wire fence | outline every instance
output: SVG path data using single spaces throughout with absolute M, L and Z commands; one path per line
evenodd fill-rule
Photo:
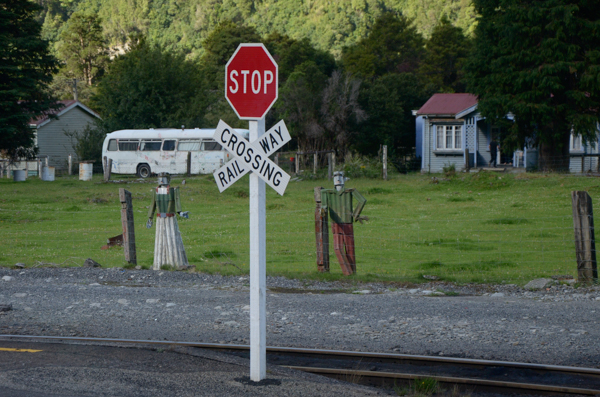
M 372 216 L 367 223 L 354 225 L 358 274 L 397 281 L 425 278 L 467 282 L 503 281 L 508 282 L 565 274 L 577 274 L 572 216 L 568 215 L 546 217 L 473 219 L 458 216 L 453 219 L 436 219 L 429 216 L 402 218 Z M 42 203 L 22 209 L 0 209 L 0 236 L 3 246 L 0 256 L 0 264 L 24 263 L 28 266 L 57 265 L 80 266 L 89 257 L 106 266 L 121 266 L 125 264 L 122 246 L 101 250 L 108 238 L 122 233 L 119 207 L 97 209 L 88 211 L 76 206 L 62 210 L 44 211 Z M 248 272 L 249 232 L 248 211 L 215 213 L 192 213 L 190 219 L 179 219 L 179 225 L 190 264 L 207 271 L 230 272 Z M 316 272 L 316 262 L 314 209 L 282 210 L 273 204 L 267 206 L 267 269 L 272 274 L 298 275 Z M 146 229 L 147 211 L 142 200 L 138 200 L 134 207 L 138 263 L 146 268 L 152 266 L 155 228 Z M 329 252 L 332 273 L 341 273 L 334 252 L 331 233 Z

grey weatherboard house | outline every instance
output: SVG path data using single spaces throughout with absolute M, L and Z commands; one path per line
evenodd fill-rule
M 73 162 L 87 159 L 77 159 L 71 138 L 64 134 L 66 131 L 73 132 L 80 132 L 89 124 L 100 118 L 98 114 L 80 102 L 75 100 L 67 100 L 65 101 L 58 101 L 65 106 L 52 113 L 58 117 L 57 119 L 51 118 L 46 115 L 30 121 L 30 127 L 35 129 L 35 144 L 39 149 L 38 156 L 41 158 L 48 157 L 48 165 L 60 169 L 67 169 L 68 154 L 72 154 Z
M 476 95 L 465 93 L 434 94 L 419 110 L 412 112 L 417 118 L 416 143 L 417 141 L 416 155 L 422 158 L 421 168 L 422 172 L 442 172 L 444 166 L 454 164 L 456 171 L 464 170 L 468 164 L 469 168 L 482 168 L 487 167 L 491 159 L 488 147 L 493 136 L 502 146 L 502 133 L 501 129 L 487 122 L 480 114 L 477 109 L 478 102 Z M 584 154 L 600 154 L 598 141 L 587 143 L 583 142 L 580 136 L 571 135 L 570 144 L 570 172 L 598 171 L 598 157 L 583 157 Z M 533 147 L 526 147 L 508 155 L 500 153 L 497 155 L 499 167 L 530 168 L 536 168 L 538 159 L 537 148 Z M 515 117 L 511 114 L 507 114 L 508 120 Z

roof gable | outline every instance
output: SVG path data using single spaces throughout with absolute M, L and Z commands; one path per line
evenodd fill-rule
M 58 117 L 66 113 L 76 107 L 78 107 L 92 116 L 98 118 L 100 118 L 99 114 L 95 112 L 80 102 L 72 100 L 57 101 L 64 106 L 59 109 L 53 109 L 44 114 L 36 118 L 29 121 L 29 125 L 32 127 L 38 128 L 48 123 L 52 120 L 48 115 L 54 115 Z
M 416 115 L 433 115 L 456 116 L 457 114 L 462 112 L 477 105 L 477 98 L 475 95 L 467 93 L 447 93 L 443 94 L 435 94 L 417 111 Z

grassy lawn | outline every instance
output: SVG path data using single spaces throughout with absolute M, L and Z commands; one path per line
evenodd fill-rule
M 455 282 L 508 283 L 523 284 L 536 277 L 576 273 L 570 191 L 587 190 L 593 198 L 600 193 L 600 181 L 592 177 L 534 174 L 498 174 L 482 172 L 478 174 L 459 174 L 451 178 L 435 175 L 398 175 L 387 181 L 371 179 L 354 179 L 347 182 L 347 187 L 356 187 L 368 200 L 363 214 L 371 218 L 364 224 L 355 224 L 356 249 L 358 274 L 352 279 L 372 281 L 422 282 L 424 274 Z M 123 183 L 102 184 L 100 176 L 95 176 L 93 182 L 83 182 L 73 177 L 59 177 L 53 182 L 43 182 L 33 177 L 18 184 L 9 179 L 0 179 L 0 264 L 9 265 L 22 262 L 29 266 L 51 263 L 79 267 L 88 256 L 105 266 L 125 266 L 122 247 L 101 250 L 107 239 L 121 233 L 119 188 L 125 188 L 133 193 L 138 261 L 143 267 L 151 267 L 153 257 L 155 228 L 145 229 L 146 216 L 156 178 L 142 182 L 130 177 L 119 178 Z M 186 185 L 181 185 L 182 177 L 172 179 L 172 186 L 180 186 L 183 209 L 190 212 L 190 220 L 179 219 L 180 227 L 189 260 L 199 271 L 226 274 L 245 274 L 249 273 L 248 176 L 220 195 L 211 175 L 186 178 Z M 290 183 L 283 198 L 267 186 L 267 274 L 306 279 L 339 279 L 343 278 L 331 245 L 330 250 L 331 274 L 320 274 L 316 272 L 313 187 L 318 186 L 333 187 L 328 180 L 307 180 Z

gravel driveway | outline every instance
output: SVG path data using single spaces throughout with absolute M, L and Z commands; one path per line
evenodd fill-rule
M 532 293 L 515 286 L 454 285 L 441 283 L 432 283 L 409 288 L 379 284 L 326 283 L 267 277 L 267 345 L 434 355 L 595 367 L 600 367 L 600 328 L 597 323 L 600 310 L 600 287 L 580 288 L 557 286 Z M 228 277 L 184 272 L 90 268 L 52 268 L 14 269 L 0 266 L 0 305 L 12 305 L 12 310 L 0 312 L 0 334 L 12 334 L 101 337 L 231 343 L 249 343 L 249 286 L 247 277 Z

